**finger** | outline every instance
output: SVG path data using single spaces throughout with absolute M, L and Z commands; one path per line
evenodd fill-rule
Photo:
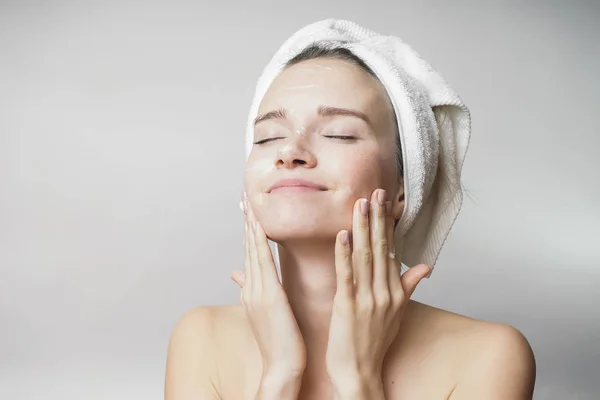
M 335 268 L 337 281 L 336 298 L 338 295 L 341 299 L 351 301 L 354 297 L 354 292 L 352 260 L 352 254 L 349 241 L 349 232 L 346 230 L 341 230 L 336 237 L 335 252 Z
M 352 238 L 353 242 L 352 254 L 353 274 L 356 281 L 356 291 L 357 295 L 364 295 L 372 293 L 372 254 L 369 235 L 369 203 L 366 198 L 361 198 L 355 204 L 354 210 Z
M 370 233 L 373 261 L 373 293 L 376 294 L 381 293 L 381 294 L 389 292 L 388 282 L 389 250 L 388 240 L 386 232 L 386 220 L 385 209 L 386 191 L 382 189 L 376 189 L 372 195 L 370 205 Z
M 236 270 L 231 272 L 230 277 L 240 288 L 243 288 L 245 283 L 245 273 L 242 271 Z
M 253 280 L 251 264 L 250 247 L 250 243 L 249 238 L 250 234 L 249 227 L 249 222 L 247 216 L 245 218 L 244 245 L 244 269 L 246 281 L 245 284 L 246 291 L 251 289 Z
M 406 298 L 410 298 L 414 292 L 419 282 L 427 275 L 428 275 L 431 270 L 428 264 L 420 264 L 411 268 L 402 275 L 401 282 Z
M 255 218 L 254 214 L 252 214 L 252 219 L 254 223 L 254 236 L 255 248 L 257 256 L 257 262 L 259 277 L 261 281 L 263 289 L 275 287 L 273 285 L 280 284 L 275 264 L 267 239 L 266 235 L 260 223 Z
M 252 211 L 249 203 L 248 198 L 245 193 L 245 204 L 247 212 L 247 227 L 246 236 L 248 244 L 248 249 L 249 271 L 251 283 L 250 289 L 252 290 L 252 293 L 259 292 L 261 291 L 262 287 L 260 276 L 260 271 L 258 270 L 256 248 L 254 240 L 254 228 L 252 222 Z
M 389 266 L 387 270 L 388 278 L 388 286 L 392 292 L 397 290 L 401 290 L 400 271 L 400 255 L 396 253 L 396 244 L 394 232 L 394 219 L 391 211 L 392 205 L 392 201 L 386 201 L 386 233 L 389 249 L 388 256 Z
M 247 233 L 247 227 L 248 229 L 247 220 L 247 216 L 246 218 L 247 211 L 244 199 L 242 199 L 239 204 L 240 208 L 244 215 L 244 221 L 245 225 L 244 230 L 244 271 L 242 272 L 244 279 L 244 284 L 239 286 L 243 289 L 244 286 L 246 286 L 246 276 L 250 281 L 249 262 L 248 252 Z M 231 278 L 239 285 L 238 281 L 236 281 L 232 274 Z M 238 272 L 237 269 L 234 273 Z

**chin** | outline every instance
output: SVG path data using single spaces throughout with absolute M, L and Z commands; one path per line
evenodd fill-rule
M 270 240 L 277 242 L 283 242 L 297 240 L 329 241 L 335 238 L 338 232 L 343 229 L 351 229 L 352 225 L 351 207 L 345 207 L 329 198 L 310 194 L 308 195 L 281 195 L 264 197 L 261 204 L 257 204 L 256 213 L 258 219 Z
M 315 218 L 314 214 L 311 216 L 299 214 L 286 217 L 281 215 L 274 218 L 267 218 L 262 223 L 266 234 L 269 239 L 275 242 L 280 243 L 295 241 L 326 241 L 335 240 L 337 233 L 345 227 L 335 230 L 336 224 L 331 219 Z

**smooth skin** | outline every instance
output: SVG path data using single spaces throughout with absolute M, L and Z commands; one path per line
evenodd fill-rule
M 335 250 L 335 267 L 337 278 L 337 290 L 334 298 L 326 357 L 326 366 L 336 398 L 341 399 L 365 395 L 369 398 L 383 398 L 381 373 L 385 356 L 398 331 L 404 310 L 419 281 L 430 272 L 430 267 L 424 264 L 415 267 L 400 277 L 399 266 L 392 247 L 394 223 L 391 212 L 391 202 L 387 201 L 384 189 L 374 191 L 370 201 L 362 198 L 356 202 L 353 214 L 352 247 L 350 243 L 350 233 L 344 229 L 337 234 Z M 241 302 L 245 306 L 252 330 L 262 354 L 264 376 L 301 378 L 306 364 L 306 351 L 302 337 L 282 286 L 279 282 L 265 233 L 244 200 L 243 208 L 248 217 L 246 221 L 246 267 L 244 273 L 234 272 L 234 280 L 241 286 Z M 295 393 L 290 393 L 290 398 L 294 398 Z
M 400 218 L 404 205 L 403 183 L 396 178 L 394 133 L 390 102 L 383 86 L 357 66 L 340 60 L 320 59 L 301 62 L 283 71 L 272 84 L 259 107 L 259 114 L 282 109 L 275 117 L 261 121 L 255 127 L 255 143 L 246 166 L 245 187 L 247 194 L 244 271 L 234 271 L 231 278 L 241 287 L 240 304 L 228 306 L 198 307 L 186 313 L 174 329 L 169 344 L 164 397 L 169 400 L 198 399 L 366 399 L 531 399 L 535 377 L 535 363 L 531 347 L 522 334 L 511 326 L 469 318 L 410 300 L 414 288 L 428 271 L 428 266 L 415 266 L 401 277 L 389 254 L 389 221 Z M 323 185 L 323 191 L 295 193 L 267 190 L 281 178 L 303 178 Z M 266 239 L 278 242 L 282 279 L 278 281 Z M 367 118 L 324 112 L 322 106 L 358 110 Z M 383 189 L 390 204 L 385 219 L 377 199 Z M 359 213 L 359 199 L 370 199 L 369 215 Z M 350 231 L 350 247 L 342 244 L 343 231 Z

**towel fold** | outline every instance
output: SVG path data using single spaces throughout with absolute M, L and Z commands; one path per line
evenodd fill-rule
M 348 49 L 367 64 L 377 76 L 387 91 L 397 116 L 403 159 L 405 194 L 404 211 L 395 231 L 396 256 L 400 264 L 409 267 L 424 263 L 434 268 L 442 247 L 462 206 L 461 170 L 469 144 L 471 123 L 470 113 L 457 94 L 436 71 L 411 48 L 398 37 L 380 34 L 350 21 L 333 19 L 328 19 L 308 25 L 294 33 L 279 49 L 264 70 L 257 83 L 255 94 L 249 113 L 246 135 L 246 157 L 251 153 L 254 131 L 253 122 L 257 115 L 260 102 L 274 79 L 283 69 L 288 61 L 310 45 L 324 43 Z M 275 245 L 274 257 L 279 268 L 279 255 Z

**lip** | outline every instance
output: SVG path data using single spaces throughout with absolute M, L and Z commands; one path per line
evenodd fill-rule
M 304 190 L 309 189 L 320 191 L 328 190 L 322 185 L 316 183 L 311 181 L 300 179 L 284 179 L 279 181 L 278 181 L 272 186 L 268 189 L 268 193 L 269 193 L 276 189 L 283 188 L 298 188 L 299 190 L 304 189 Z

